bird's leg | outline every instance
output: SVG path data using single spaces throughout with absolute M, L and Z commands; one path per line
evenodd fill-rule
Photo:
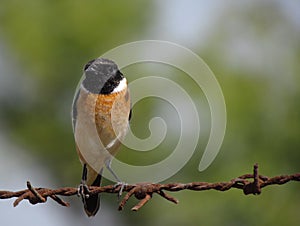
M 116 180 L 118 182 L 114 185 L 115 189 L 116 187 L 120 186 L 120 189 L 118 194 L 118 198 L 120 198 L 122 194 L 124 188 L 127 184 L 126 183 L 121 181 L 120 179 L 112 169 L 111 166 L 111 161 L 113 160 L 109 159 L 105 162 L 106 167 Z
M 82 201 L 85 202 L 85 199 L 88 198 L 89 198 L 90 192 L 86 183 L 87 179 L 87 167 L 85 163 L 83 166 L 83 169 L 81 181 L 80 185 L 78 186 L 78 190 L 77 195 L 81 197 Z

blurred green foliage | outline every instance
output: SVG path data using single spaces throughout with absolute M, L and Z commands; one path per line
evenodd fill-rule
M 75 150 L 69 114 L 73 93 L 81 75 L 84 63 L 123 43 L 141 39 L 155 17 L 153 1 L 113 1 L 72 1 L 68 0 L 58 1 L 20 1 L 1 1 L 0 18 L 0 38 L 14 54 L 15 64 L 22 76 L 33 82 L 34 94 L 23 103 L 1 103 L 1 116 L 13 141 L 26 147 L 33 155 L 38 156 L 55 175 L 62 186 L 77 184 L 81 173 L 81 168 Z M 202 152 L 197 152 L 188 164 L 176 175 L 168 180 L 173 181 L 188 182 L 192 180 L 209 181 L 217 181 L 228 180 L 241 174 L 250 173 L 253 163 L 258 162 L 261 166 L 261 173 L 268 175 L 295 173 L 300 171 L 300 78 L 300 62 L 299 28 L 288 19 L 278 3 L 261 4 L 257 2 L 252 6 L 237 10 L 228 8 L 217 24 L 205 46 L 199 53 L 215 73 L 223 90 L 226 102 L 228 115 L 228 125 L 223 147 L 215 161 L 205 172 L 199 173 L 197 169 Z M 260 197 L 245 197 L 238 191 L 229 191 L 225 193 L 211 191 L 198 193 L 185 191 L 173 194 L 180 200 L 180 204 L 176 206 L 154 197 L 152 201 L 137 213 L 130 213 L 128 207 L 124 212 L 134 225 L 271 225 L 295 225 L 300 222 L 299 213 L 299 184 L 290 184 L 279 187 L 267 188 Z M 147 123 L 155 114 L 155 109 L 164 103 L 147 99 L 133 113 L 133 130 L 141 137 L 147 137 L 148 133 Z M 130 163 L 140 160 L 140 164 L 155 162 L 169 154 L 175 136 L 170 139 L 169 145 L 160 146 L 162 152 L 142 153 L 137 154 L 130 150 L 125 150 L 117 157 Z M 239 54 L 240 40 L 257 47 L 261 54 L 257 59 L 231 60 Z M 193 82 L 184 80 L 185 86 L 193 88 Z M 203 149 L 205 140 L 199 143 L 199 150 Z M 193 98 L 197 99 L 202 98 L 192 91 Z M 174 79 L 180 81 L 181 75 L 174 75 Z M 239 29 L 238 37 L 231 37 L 238 34 L 233 29 Z M 28 85 L 22 83 L 13 88 Z M 136 75 L 144 74 L 141 70 Z M 135 73 L 129 70 L 125 73 Z M 281 37 L 277 41 L 274 37 Z

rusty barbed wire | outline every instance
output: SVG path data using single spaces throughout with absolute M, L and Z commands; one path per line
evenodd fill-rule
M 259 195 L 264 187 L 272 185 L 281 185 L 291 181 L 300 181 L 300 173 L 289 175 L 281 175 L 273 177 L 269 177 L 258 174 L 258 164 L 255 163 L 252 174 L 246 174 L 233 179 L 227 182 L 219 182 L 215 183 L 203 182 L 179 183 L 158 184 L 154 183 L 142 183 L 127 185 L 124 186 L 123 190 L 126 194 L 119 204 L 118 210 L 122 210 L 130 197 L 134 196 L 141 201 L 130 210 L 136 211 L 146 204 L 152 197 L 153 194 L 157 194 L 169 201 L 177 204 L 178 200 L 164 192 L 166 191 L 175 192 L 183 190 L 203 191 L 208 190 L 226 191 L 232 188 L 241 189 L 245 195 L 253 194 L 254 195 Z M 12 205 L 15 207 L 22 201 L 26 199 L 32 204 L 45 203 L 48 197 L 51 198 L 59 204 L 63 206 L 69 206 L 69 204 L 57 196 L 72 196 L 78 194 L 78 188 L 70 187 L 66 187 L 57 189 L 43 188 L 34 188 L 28 180 L 27 185 L 27 189 L 15 192 L 9 191 L 0 191 L 0 199 L 8 199 L 16 197 L 17 198 Z M 89 189 L 89 194 L 106 193 L 119 193 L 121 186 L 109 185 L 107 186 L 98 187 L 90 186 Z

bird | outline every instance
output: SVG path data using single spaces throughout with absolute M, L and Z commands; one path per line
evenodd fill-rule
M 78 191 L 84 205 L 84 209 L 88 217 L 95 216 L 99 209 L 100 205 L 100 198 L 99 194 L 89 194 L 88 186 L 100 186 L 102 177 L 103 169 L 107 168 L 119 184 L 122 183 L 118 176 L 114 172 L 111 167 L 111 162 L 113 158 L 118 152 L 128 130 L 131 113 L 131 106 L 129 89 L 127 85 L 127 80 L 119 69 L 116 63 L 111 60 L 103 58 L 99 58 L 89 61 L 84 67 L 83 72 L 83 76 L 76 90 L 73 101 L 71 114 L 72 116 L 72 123 L 77 153 L 83 168 L 81 182 L 79 186 Z

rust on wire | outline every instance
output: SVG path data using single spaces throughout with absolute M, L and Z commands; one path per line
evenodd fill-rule
M 130 210 L 137 211 L 147 203 L 152 198 L 153 194 L 157 194 L 169 201 L 177 204 L 178 200 L 165 192 L 165 191 L 174 192 L 185 190 L 201 191 L 208 190 L 226 191 L 233 188 L 242 190 L 245 195 L 253 194 L 254 195 L 259 195 L 264 187 L 272 185 L 280 185 L 292 181 L 300 181 L 300 172 L 292 175 L 283 175 L 272 177 L 267 177 L 259 174 L 258 169 L 258 164 L 255 163 L 252 174 L 246 174 L 233 179 L 228 182 L 221 182 L 213 183 L 205 182 L 177 183 L 162 184 L 148 183 L 140 183 L 123 186 L 123 192 L 127 192 L 126 194 L 120 203 L 118 209 L 122 210 L 129 199 L 134 195 L 140 201 Z M 16 191 L 17 192 L 7 191 L 0 191 L 0 199 L 4 199 L 17 198 L 13 205 L 16 206 L 26 198 L 31 204 L 45 203 L 49 197 L 62 206 L 69 206 L 69 204 L 57 196 L 72 196 L 78 194 L 78 188 L 70 187 L 66 187 L 57 189 L 41 188 L 34 188 L 28 180 L 26 190 Z M 100 187 L 90 186 L 89 189 L 91 194 L 104 193 L 118 193 L 122 186 L 109 185 Z

